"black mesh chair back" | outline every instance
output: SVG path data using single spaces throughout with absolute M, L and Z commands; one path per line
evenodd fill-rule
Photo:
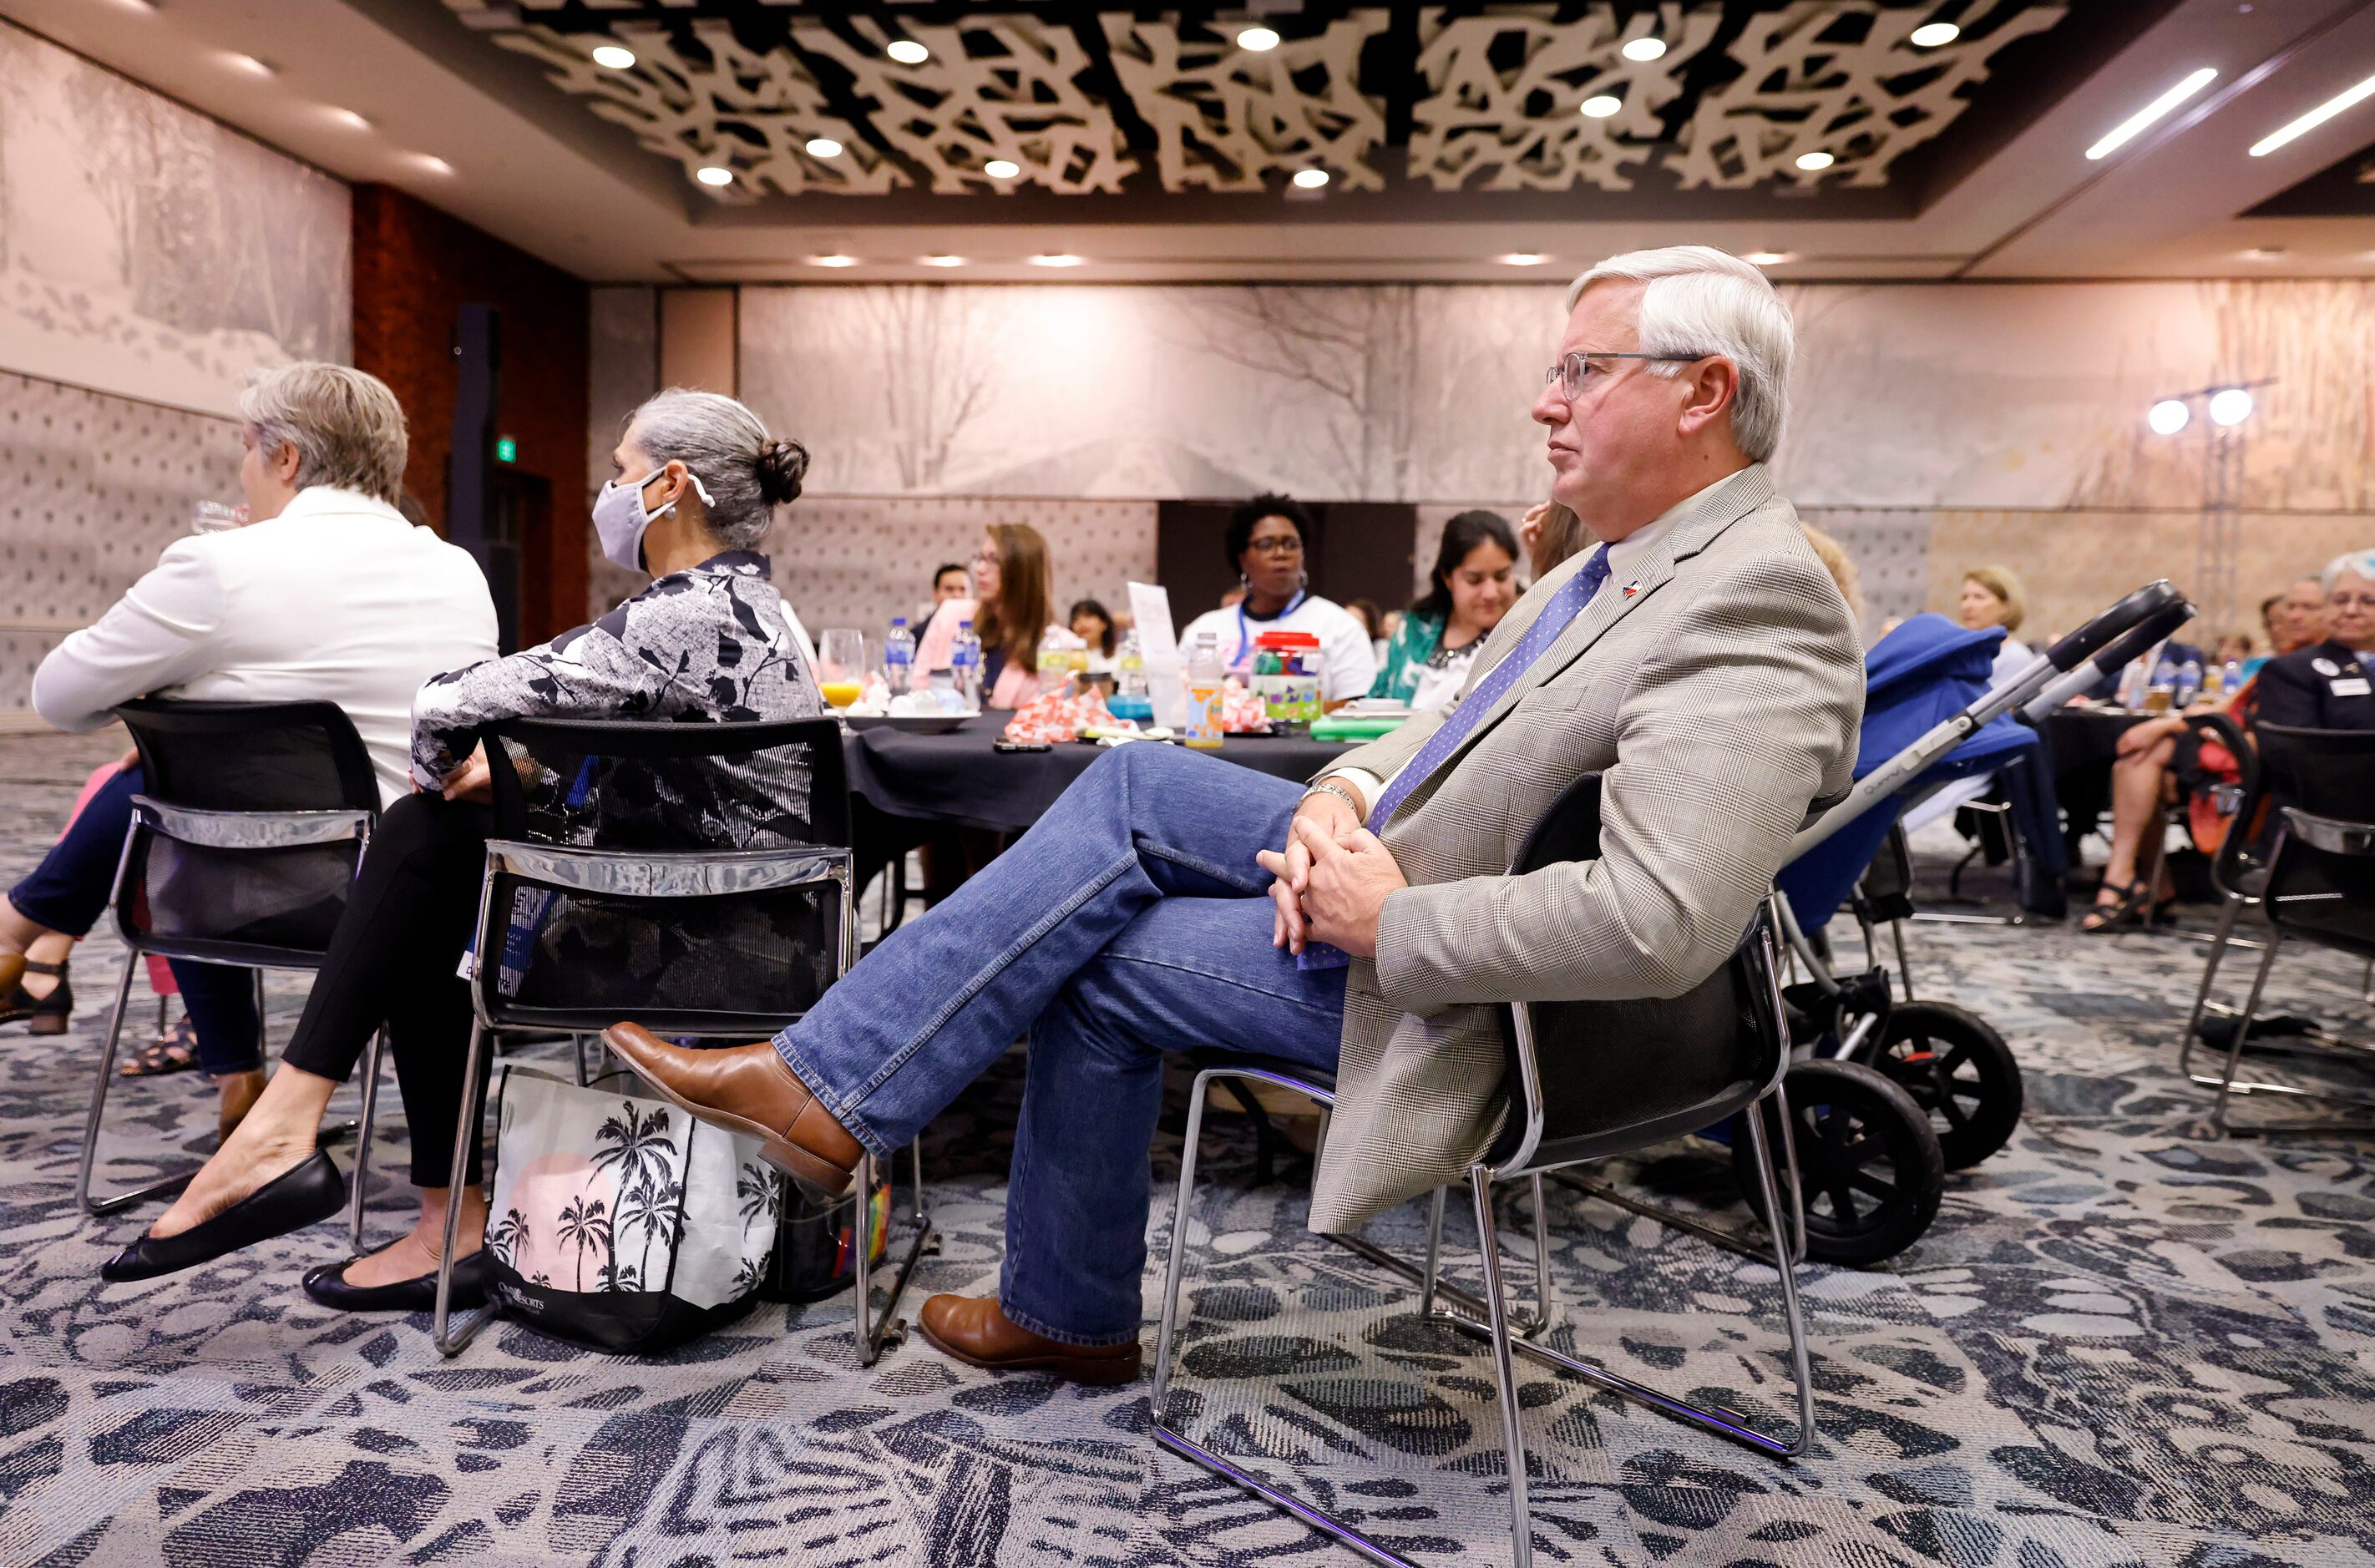
M 2318 730 L 2263 724 L 2254 730 L 2260 750 L 2259 765 L 2263 786 L 2275 806 L 2296 808 L 2318 816 L 2347 821 L 2364 820 L 2375 806 L 2375 731 Z
M 151 699 L 130 701 L 116 709 L 139 753 L 145 778 L 115 898 L 118 924 L 129 943 L 171 956 L 276 967 L 304 966 L 325 948 L 349 891 L 369 822 L 379 809 L 379 793 L 369 756 L 345 712 L 326 701 L 250 703 Z
M 495 818 L 477 991 L 481 1016 L 490 1024 L 591 1032 L 630 1018 L 665 1034 L 768 1033 L 804 1014 L 845 967 L 852 920 L 846 775 L 838 721 L 830 718 L 735 725 L 514 719 L 487 731 Z
M 2263 772 L 2279 812 L 2280 834 L 2269 870 L 2265 907 L 2269 919 L 2288 936 L 2298 936 L 2361 957 L 2375 958 L 2375 732 L 2308 730 L 2264 725 L 2261 728 Z
M 1605 1158 L 1707 1127 L 1750 1105 L 1772 1085 L 1786 1064 L 1788 1045 L 1775 1017 L 1772 964 L 1760 917 L 1731 959 L 1680 997 L 1631 1000 L 1534 1002 L 1502 1009 L 1506 1078 L 1512 1097 L 1510 1113 L 1487 1161 L 1506 1178 L 1520 1154 L 1519 1169 L 1535 1170 Z M 1599 856 L 1601 779 L 1595 773 L 1571 785 L 1533 830 L 1511 869 L 1520 875 L 1560 863 Z M 1524 1151 L 1530 1098 L 1537 1099 L 1540 1126 L 1530 1154 Z

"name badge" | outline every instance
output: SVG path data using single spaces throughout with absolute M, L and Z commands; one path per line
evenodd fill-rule
M 2330 684 L 2330 693 L 2336 697 L 2366 697 L 2370 695 L 2370 682 L 2365 676 L 2334 679 Z

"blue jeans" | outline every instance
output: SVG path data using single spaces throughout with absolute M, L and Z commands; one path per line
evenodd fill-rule
M 131 798 L 144 788 L 144 772 L 137 766 L 112 777 L 97 791 L 60 841 L 50 849 L 35 870 L 10 890 L 9 899 L 19 914 L 43 926 L 78 938 L 86 936 L 107 906 L 131 819 Z M 225 965 L 171 961 L 175 981 L 196 1033 L 199 1067 L 210 1077 L 260 1069 L 263 1065 L 253 976 L 250 971 Z
M 1001 1306 L 1017 1325 L 1069 1344 L 1103 1345 L 1134 1341 L 1140 1326 L 1151 1177 L 1149 1150 L 1161 1104 L 1164 1053 L 1211 1047 L 1258 1053 L 1333 1070 L 1341 1026 L 1345 970 L 1304 970 L 1271 942 L 1272 909 L 1256 852 L 1282 845 L 1299 786 L 1168 746 L 1137 743 L 1101 756 L 1019 842 L 941 903 L 881 943 L 774 1044 L 807 1086 L 878 1159 L 890 1158 L 1027 1030 L 1030 1059 L 1010 1180 Z

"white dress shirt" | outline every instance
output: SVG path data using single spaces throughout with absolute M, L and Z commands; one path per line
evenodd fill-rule
M 212 701 L 330 701 L 347 712 L 372 759 L 384 806 L 409 791 L 410 714 L 414 694 L 431 677 L 496 654 L 497 619 L 483 575 L 469 553 L 408 522 L 393 506 L 356 492 L 315 485 L 300 492 L 278 516 L 240 528 L 182 538 L 93 625 L 72 634 L 44 659 L 33 679 L 32 704 L 48 724 L 80 733 L 101 727 L 117 703 L 150 693 Z
M 1644 556 L 1669 526 L 1669 520 L 1686 501 L 1606 548 L 1610 573 L 1609 582 L 1620 584 L 1634 563 Z M 1382 780 L 1364 769 L 1343 769 L 1328 776 L 1347 785 L 1361 797 L 1363 818 L 1366 816 L 1391 780 Z M 1450 699 L 1447 697 L 1432 705 L 1438 708 Z

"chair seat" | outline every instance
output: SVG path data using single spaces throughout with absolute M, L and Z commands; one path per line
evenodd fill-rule
M 2239 873 L 2234 879 L 2234 888 L 2237 894 L 2245 898 L 2256 900 L 2264 898 L 2269 878 L 2266 867 L 2255 867 Z
M 1212 1050 L 1188 1052 L 1188 1062 L 1195 1071 L 1242 1068 L 1268 1073 L 1312 1088 L 1332 1100 L 1336 1088 L 1336 1072 L 1299 1062 L 1256 1054 Z

